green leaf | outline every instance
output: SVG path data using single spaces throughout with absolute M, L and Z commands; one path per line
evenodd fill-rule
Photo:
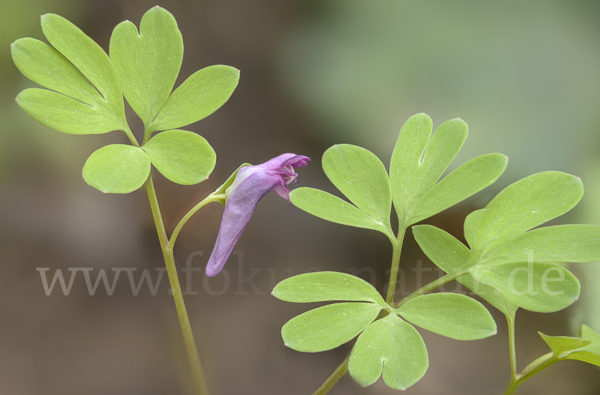
M 560 225 L 536 229 L 522 234 L 489 252 L 484 259 L 495 263 L 517 262 L 529 259 L 538 262 L 591 262 L 600 260 L 600 226 L 594 225 Z
M 80 102 L 91 105 L 103 99 L 99 93 L 66 58 L 53 48 L 44 42 L 31 38 L 23 38 L 14 42 L 11 46 L 11 52 L 14 63 L 24 76 L 42 86 L 72 98 Z
M 368 386 L 376 382 L 383 373 L 383 381 L 390 387 L 399 390 L 404 390 L 419 381 L 425 374 L 429 365 L 427 350 L 422 338 L 414 327 L 394 314 L 391 314 L 367 327 L 359 337 L 351 353 L 348 368 L 352 377 L 362 386 Z
M 390 169 L 390 177 L 394 206 L 398 214 L 401 224 L 405 224 L 412 216 L 422 197 L 427 194 L 443 174 L 462 146 L 468 134 L 468 127 L 462 120 L 456 119 L 444 122 L 432 136 L 432 119 L 425 114 L 418 114 L 409 118 L 401 129 L 391 160 Z
M 290 194 L 290 201 L 297 207 L 313 215 L 331 222 L 362 228 L 375 230 L 384 233 L 390 238 L 395 238 L 391 230 L 368 214 L 346 201 L 328 193 L 314 188 L 301 187 L 293 190 Z
M 63 17 L 53 14 L 44 14 L 41 23 L 43 32 L 50 44 L 77 68 L 86 79 L 92 83 L 102 96 L 106 107 L 119 123 L 126 124 L 123 99 L 118 78 L 111 61 L 103 49 L 77 27 Z
M 499 193 L 486 207 L 486 211 L 479 219 L 477 234 L 474 241 L 474 249 L 485 251 L 502 244 L 522 233 L 567 212 L 577 204 L 583 195 L 583 185 L 579 178 L 565 173 L 557 172 L 542 172 L 525 178 L 512 184 Z
M 82 171 L 84 180 L 91 186 L 105 193 L 128 193 L 137 190 L 144 184 L 150 173 L 151 163 L 149 158 L 142 149 L 130 145 L 114 144 L 105 146 L 95 151 L 87 160 Z
M 171 95 L 150 126 L 151 131 L 174 129 L 196 122 L 210 115 L 224 104 L 231 96 L 239 81 L 239 70 L 229 66 L 215 65 L 199 70 L 183 82 Z
M 383 307 L 389 307 L 375 288 L 367 282 L 355 276 L 344 273 L 323 271 L 298 275 L 284 280 L 277 284 L 271 293 L 279 299 L 284 301 L 300 303 L 330 301 L 361 301 L 377 303 Z
M 600 343 L 593 343 L 589 345 L 584 347 L 576 352 L 573 352 L 563 359 L 576 360 L 584 362 L 598 366 L 600 366 Z
M 12 44 L 11 49 L 14 62 L 21 72 L 28 78 L 52 91 L 40 89 L 26 89 L 17 96 L 17 103 L 33 118 L 44 125 L 65 133 L 76 134 L 99 134 L 106 133 L 116 130 L 125 130 L 122 121 L 116 114 L 112 113 L 104 99 L 97 90 L 66 58 L 53 48 L 41 41 L 29 38 L 23 38 Z
M 456 204 L 478 192 L 495 182 L 505 170 L 509 159 L 505 155 L 494 153 L 479 156 L 468 161 L 449 174 L 429 190 L 415 206 L 407 225 L 413 224 L 430 217 Z
M 564 309 L 576 301 L 580 292 L 580 284 L 577 278 L 569 271 L 561 266 L 552 263 L 532 262 L 513 262 L 509 263 L 478 265 L 471 268 L 470 272 L 473 277 L 481 282 L 497 289 L 515 304 L 524 309 L 536 312 L 554 312 Z
M 482 339 L 496 334 L 496 324 L 490 313 L 482 304 L 471 298 L 464 295 L 452 293 L 436 293 L 417 297 L 400 306 L 396 311 L 406 320 L 422 328 L 438 334 L 458 340 L 473 340 Z
M 485 208 L 471 212 L 466 218 L 464 224 L 464 232 L 465 238 L 469 246 L 473 247 L 477 233 L 477 229 L 481 215 L 485 212 Z
M 296 317 L 287 322 L 282 328 L 282 335 L 285 345 L 297 351 L 306 352 L 318 352 L 333 349 L 351 340 L 367 327 L 379 314 L 381 306 L 370 303 L 336 303 L 311 310 Z
M 600 366 L 600 336 L 586 325 L 582 325 L 582 338 L 567 337 L 559 336 L 555 337 L 551 336 L 547 336 L 538 331 L 540 335 L 553 351 L 555 358 L 562 360 L 576 360 Z
M 175 19 L 169 12 L 157 6 L 145 13 L 141 21 L 139 34 L 136 26 L 130 21 L 121 22 L 114 30 L 110 42 L 110 57 L 121 82 L 124 95 L 132 108 L 144 123 L 147 128 L 167 101 L 175 83 L 181 66 L 183 55 L 183 40 Z
M 361 147 L 345 144 L 332 146 L 324 152 L 322 163 L 324 172 L 333 184 L 357 207 L 387 228 L 391 228 L 390 219 L 391 205 L 392 201 L 388 174 L 382 162 L 371 152 Z
M 412 227 L 413 234 L 418 244 L 431 261 L 447 273 L 452 273 L 465 266 L 470 256 L 470 252 L 468 248 L 458 240 L 448 233 L 431 225 L 418 225 Z
M 141 148 L 146 152 L 152 163 L 165 177 L 173 182 L 184 185 L 192 185 L 204 181 L 211 173 L 216 163 L 216 154 L 208 142 L 202 137 L 192 132 L 181 130 L 171 130 L 157 134 Z
M 600 367 L 600 335 L 585 324 L 582 327 L 582 339 L 592 342 L 590 344 L 585 346 L 573 353 L 568 355 L 565 359 L 577 360 L 592 364 Z
M 578 338 L 562 336 L 548 336 L 540 332 L 537 332 L 553 351 L 555 357 L 560 358 L 565 356 L 564 353 L 567 353 L 567 355 L 575 350 L 591 344 L 591 341 Z
M 413 234 L 418 244 L 431 261 L 447 273 L 453 273 L 466 265 L 471 265 L 476 262 L 468 262 L 471 256 L 469 249 L 453 236 L 442 230 L 430 225 L 419 225 L 413 227 Z M 497 289 L 475 280 L 469 273 L 457 278 L 457 281 L 484 299 L 496 308 L 505 314 L 511 316 L 516 312 L 517 306 L 509 300 Z
M 44 89 L 31 88 L 20 92 L 16 99 L 19 106 L 38 122 L 53 129 L 66 133 L 82 135 L 89 134 L 100 134 L 123 129 L 121 124 L 114 120 L 112 116 L 108 115 L 104 109 L 99 107 L 94 107 L 79 101 L 70 98 L 62 94 Z
M 584 324 L 582 326 L 582 338 L 590 341 L 594 343 L 599 343 L 600 345 L 600 334 L 599 334 L 593 330 L 588 326 Z

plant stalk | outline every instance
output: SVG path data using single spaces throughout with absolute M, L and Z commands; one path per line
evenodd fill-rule
M 348 370 L 348 365 L 350 353 L 339 366 L 335 370 L 312 395 L 323 395 L 328 393 L 331 388 L 336 384 L 341 377 L 343 377 Z
M 131 130 L 128 125 L 123 125 L 123 130 L 133 146 L 138 147 L 140 147 L 139 143 Z
M 417 297 L 425 294 L 441 286 L 466 274 L 469 270 L 459 270 L 452 273 L 448 273 L 434 281 L 431 282 L 417 290 L 412 293 L 406 297 L 399 301 L 395 308 L 397 308 L 409 301 Z
M 399 233 L 397 238 L 389 236 L 393 249 L 391 266 L 390 277 L 386 298 L 387 303 L 391 306 L 393 303 L 397 279 L 402 246 L 406 230 L 406 227 L 400 227 Z M 313 394 L 314 395 L 323 395 L 328 393 L 329 391 L 338 381 L 342 377 L 348 372 L 348 363 L 350 356 L 349 354 L 344 360 Z
M 511 381 L 504 395 L 513 395 L 518 387 L 525 381 L 537 373 L 559 361 L 552 352 L 540 357 L 534 361 L 524 369 L 521 373 L 516 375 Z
M 220 194 L 216 194 L 212 193 L 196 205 L 186 213 L 184 217 L 180 220 L 173 232 L 167 245 L 170 250 L 173 250 L 176 239 L 185 223 L 201 208 L 207 204 L 213 202 L 217 201 L 224 200 L 224 196 Z
M 508 388 L 507 389 L 506 394 L 512 394 L 520 384 L 519 380 L 519 376 L 517 368 L 516 353 L 515 321 L 515 315 L 511 314 L 506 315 L 508 326 L 509 348 L 510 360 L 511 380 Z
M 405 227 L 401 226 L 396 240 L 392 242 L 393 251 L 392 258 L 390 276 L 386 298 L 386 302 L 391 305 L 393 304 L 394 300 L 396 286 L 400 259 L 403 242 L 405 235 L 406 231 Z
M 169 245 L 169 239 L 167 236 L 160 210 L 156 193 L 151 174 L 146 184 L 147 191 L 151 208 L 166 266 L 172 293 L 184 340 L 185 345 L 197 389 L 198 395 L 207 395 L 208 393 L 203 371 L 184 301 L 179 281 L 172 248 Z

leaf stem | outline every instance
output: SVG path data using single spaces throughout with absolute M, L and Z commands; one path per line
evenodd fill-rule
M 166 232 L 161 214 L 155 189 L 153 183 L 151 174 L 146 183 L 146 187 L 153 216 L 165 262 L 178 317 L 182 331 L 185 345 L 192 370 L 198 394 L 203 395 L 208 394 L 203 371 L 197 349 L 183 297 L 179 281 L 172 248 L 169 247 L 169 241 Z
M 393 304 L 400 259 L 402 246 L 406 231 L 406 227 L 401 226 L 397 238 L 389 236 L 393 249 L 391 266 L 390 277 L 386 298 L 386 302 L 391 305 Z M 327 394 L 332 387 L 336 384 L 338 380 L 346 374 L 348 370 L 348 363 L 350 356 L 349 354 L 344 360 L 316 391 L 313 395 L 322 395 Z
M 350 353 L 339 366 L 335 370 L 312 395 L 323 395 L 328 393 L 331 388 L 336 384 L 341 377 L 343 377 L 348 370 L 348 365 Z
M 513 395 L 517 388 L 525 381 L 537 373 L 559 361 L 554 354 L 551 352 L 540 357 L 534 361 L 524 369 L 521 373 L 516 375 L 511 381 L 504 395 Z
M 212 202 L 224 200 L 225 196 L 222 194 L 212 193 L 204 199 L 198 203 L 184 215 L 175 228 L 167 245 L 169 249 L 173 250 L 174 245 L 177 238 L 182 228 L 189 219 L 201 208 L 207 204 Z
M 386 302 L 391 305 L 393 304 L 394 300 L 398 272 L 401 253 L 403 242 L 406 232 L 406 228 L 400 225 L 398 236 L 392 243 L 393 250 L 391 266 L 389 283 L 386 296 Z
M 516 380 L 518 374 L 516 356 L 516 347 L 515 324 L 515 314 L 510 315 L 506 315 L 508 326 L 509 348 L 510 356 L 511 376 L 511 380 Z
M 409 301 L 417 297 L 425 294 L 453 280 L 466 274 L 469 270 L 458 270 L 452 273 L 448 273 L 434 281 L 433 281 L 417 290 L 412 293 L 406 297 L 399 301 L 395 308 L 397 308 Z
M 540 357 L 531 363 L 520 373 L 518 374 L 516 356 L 516 336 L 515 325 L 516 311 L 512 311 L 506 315 L 508 326 L 511 373 L 511 381 L 504 395 L 512 395 L 521 384 L 529 378 L 555 363 L 558 362 L 558 358 L 551 352 Z
M 124 125 L 124 129 L 123 129 L 126 135 L 130 141 L 132 145 L 136 147 L 140 147 L 139 143 L 131 130 L 128 125 Z

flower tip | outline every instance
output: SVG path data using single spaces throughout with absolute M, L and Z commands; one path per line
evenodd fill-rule
M 205 270 L 205 274 L 209 277 L 214 277 L 220 273 L 221 269 L 219 268 L 208 266 L 207 266 Z

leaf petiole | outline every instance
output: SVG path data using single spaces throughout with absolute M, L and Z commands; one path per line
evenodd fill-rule
M 517 388 L 525 381 L 537 373 L 559 361 L 560 360 L 555 357 L 554 353 L 551 352 L 540 357 L 527 366 L 521 373 L 514 376 L 509 385 L 504 395 L 510 395 L 514 394 Z
M 409 301 L 417 297 L 425 294 L 443 285 L 464 275 L 468 273 L 468 269 L 464 270 L 458 270 L 452 273 L 448 273 L 434 281 L 430 283 L 415 291 L 406 297 L 399 301 L 395 308 L 397 308 Z

